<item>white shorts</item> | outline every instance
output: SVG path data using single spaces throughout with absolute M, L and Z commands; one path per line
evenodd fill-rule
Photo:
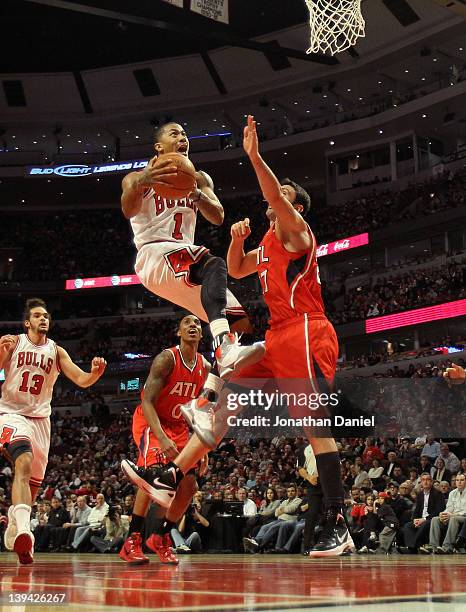
M 30 484 L 34 486 L 40 486 L 44 477 L 48 461 L 48 457 L 50 444 L 50 417 L 36 418 L 30 418 L 23 415 L 10 413 L 4 413 L 0 415 L 0 450 L 3 446 L 8 453 L 8 445 L 16 441 L 25 440 L 29 441 L 31 444 L 33 456 Z
M 135 271 L 144 286 L 150 291 L 158 296 L 182 307 L 202 320 L 208 322 L 207 316 L 201 302 L 201 286 L 191 283 L 189 277 L 190 266 L 198 262 L 209 251 L 206 247 L 167 241 L 146 244 L 138 252 L 135 265 Z M 227 289 L 227 301 L 226 314 L 241 317 L 245 317 L 246 313 L 231 291 Z

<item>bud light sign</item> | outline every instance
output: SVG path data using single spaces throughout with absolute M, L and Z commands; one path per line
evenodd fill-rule
M 47 177 L 56 176 L 70 178 L 94 175 L 99 175 L 104 173 L 127 172 L 144 168 L 148 164 L 147 160 L 134 160 L 124 162 L 99 165 L 73 164 L 57 166 L 35 167 L 28 167 L 26 171 L 26 176 L 31 177 Z

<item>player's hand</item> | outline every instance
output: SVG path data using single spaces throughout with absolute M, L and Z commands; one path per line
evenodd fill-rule
M 199 463 L 199 476 L 201 477 L 205 475 L 207 471 L 209 466 L 208 459 L 208 453 L 206 453 L 202 458 Z
M 160 441 L 161 447 L 160 445 L 160 449 L 169 459 L 173 459 L 178 456 L 179 452 L 176 445 L 174 441 L 167 437 Z
M 16 344 L 17 340 L 16 336 L 12 335 L 5 335 L 0 337 L 0 350 L 7 351 L 11 350 Z
M 138 187 L 152 187 L 155 183 L 170 184 L 165 181 L 177 175 L 177 166 L 173 164 L 173 160 L 167 159 L 162 161 L 156 168 L 156 163 L 159 157 L 155 156 L 148 163 L 145 169 L 139 173 L 138 180 Z
M 465 382 L 466 378 L 466 370 L 457 364 L 452 363 L 452 367 L 446 369 L 443 375 L 447 380 L 449 384 L 461 384 Z
M 231 234 L 232 240 L 240 242 L 244 242 L 251 233 L 250 222 L 249 218 L 245 218 L 245 219 L 232 225 L 230 230 Z
M 103 374 L 105 370 L 107 363 L 105 359 L 101 357 L 94 357 L 91 364 L 91 373 L 94 374 L 98 374 L 99 379 Z
M 246 153 L 252 161 L 253 160 L 258 157 L 259 153 L 258 138 L 256 128 L 256 123 L 252 115 L 248 115 L 247 124 L 244 129 L 243 140 L 243 147 Z

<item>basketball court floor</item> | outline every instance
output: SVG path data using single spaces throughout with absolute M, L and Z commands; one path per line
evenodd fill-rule
M 14 554 L 2 554 L 0 564 L 1 610 L 46 610 L 61 609 L 118 612 L 129 610 L 165 610 L 181 612 L 208 611 L 234 612 L 313 610 L 350 610 L 382 612 L 390 610 L 463 612 L 466 608 L 466 556 L 456 555 L 427 557 L 413 556 L 353 556 L 324 560 L 311 560 L 298 555 L 194 555 L 181 557 L 179 566 L 162 565 L 151 554 L 151 564 L 143 566 L 127 566 L 116 555 L 91 555 L 37 554 L 33 566 L 19 566 Z M 21 602 L 21 596 L 40 599 L 40 594 L 59 594 L 63 601 L 57 605 Z

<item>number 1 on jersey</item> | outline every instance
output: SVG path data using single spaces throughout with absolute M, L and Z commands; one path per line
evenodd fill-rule
M 177 213 L 174 215 L 175 227 L 174 225 L 174 230 L 172 234 L 172 238 L 176 240 L 182 240 L 183 238 L 181 231 L 180 231 L 183 219 L 182 217 L 182 213 Z

